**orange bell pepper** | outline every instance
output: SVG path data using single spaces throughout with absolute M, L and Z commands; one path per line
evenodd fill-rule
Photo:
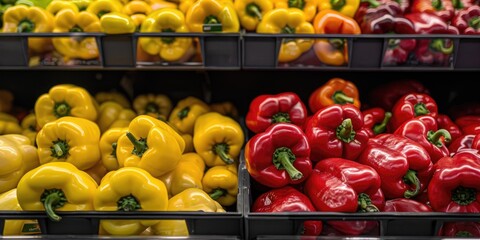
M 361 104 L 359 98 L 359 93 L 358 89 L 354 83 L 344 79 L 340 78 L 332 78 L 324 84 L 311 93 L 309 97 L 309 107 L 313 114 L 314 113 L 323 108 L 331 105 L 338 104 L 352 104 L 359 108 L 360 108 Z

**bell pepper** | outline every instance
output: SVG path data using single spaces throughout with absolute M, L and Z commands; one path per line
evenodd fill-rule
M 394 134 L 403 136 L 412 140 L 420 144 L 428 153 L 433 163 L 437 162 L 441 158 L 447 156 L 450 154 L 446 145 L 447 142 L 451 142 L 451 136 L 449 132 L 445 129 L 439 129 L 435 118 L 430 116 L 420 116 L 410 120 L 408 120 L 405 122 L 395 130 Z
M 462 131 L 460 128 L 448 115 L 444 114 L 438 114 L 436 118 L 436 121 L 438 125 L 438 128 L 442 129 L 446 129 L 450 134 L 451 138 L 451 142 L 445 142 L 448 147 L 455 140 L 463 135 Z
M 124 108 L 131 108 L 131 105 L 129 99 L 123 94 L 119 92 L 113 91 L 100 91 L 102 92 L 97 92 L 94 96 L 95 99 L 97 103 L 101 105 L 103 103 L 109 101 L 113 101 L 119 104 Z
M 236 11 L 239 18 L 240 23 L 243 28 L 248 31 L 256 31 L 257 26 L 264 16 L 268 11 L 272 10 L 274 5 L 272 0 L 239 0 L 234 2 L 234 6 Z
M 13 106 L 14 98 L 14 96 L 12 92 L 8 90 L 2 89 L 0 89 L 0 112 L 5 113 L 7 113 L 11 111 Z
M 193 136 L 189 134 L 181 134 L 181 136 L 185 143 L 185 146 L 184 153 L 196 152 L 195 151 L 193 143 Z
M 354 105 L 360 109 L 361 105 L 359 98 L 359 94 L 358 90 L 356 86 L 353 82 L 340 78 L 331 78 L 325 83 L 316 89 L 310 94 L 309 99 L 309 108 L 312 113 L 315 113 L 321 109 L 335 104 L 345 104 L 350 103 Z
M 203 190 L 209 194 L 211 198 L 215 200 L 220 203 L 223 207 L 227 207 L 231 206 L 237 202 L 237 197 L 239 190 L 238 176 L 236 163 L 224 166 L 215 166 L 208 169 L 205 173 L 202 179 Z
M 98 211 L 120 211 L 129 212 L 134 211 L 138 212 L 145 211 L 163 211 L 167 210 L 168 202 L 168 196 L 165 184 L 161 181 L 155 178 L 145 170 L 134 167 L 125 167 L 115 171 L 111 171 L 103 178 L 94 195 L 94 208 Z M 112 235 L 138 235 L 148 227 L 158 223 L 158 220 L 100 220 L 100 226 L 108 233 Z
M 39 161 L 36 147 L 32 145 L 28 137 L 17 134 L 6 134 L 0 136 L 0 151 L 1 157 L 0 161 L 1 165 L 0 169 L 0 193 L 2 193 L 15 188 L 23 175 L 27 172 L 39 166 Z
M 40 164 L 42 164 L 61 161 L 70 163 L 81 170 L 85 170 L 92 167 L 100 160 L 101 156 L 99 147 L 100 131 L 97 125 L 93 122 L 86 119 L 75 117 L 63 117 L 55 121 L 47 123 L 37 134 L 36 142 L 38 147 L 38 155 Z
M 238 32 L 240 28 L 239 20 L 232 1 L 228 1 L 208 0 L 196 0 L 188 10 L 185 15 L 186 23 L 190 31 L 195 32 L 217 31 L 222 32 Z M 210 25 L 214 25 L 210 28 L 209 27 Z M 216 25 L 219 25 L 218 30 Z
M 448 22 L 454 17 L 454 10 L 455 10 L 453 6 L 452 0 L 413 0 L 412 3 L 410 11 L 413 13 L 420 13 L 424 12 L 431 13 L 441 18 L 443 21 Z
M 451 237 L 458 238 L 479 238 L 480 236 L 480 223 L 472 221 L 468 222 L 445 222 L 441 228 L 440 231 L 439 236 Z
M 182 156 L 180 161 L 175 169 L 170 172 L 166 174 L 161 176 L 160 179 L 166 184 L 168 192 L 170 197 L 178 194 L 186 189 L 191 188 L 196 188 L 203 189 L 203 185 L 202 180 L 206 168 L 203 159 L 197 154 L 193 152 L 189 153 L 184 153 Z M 169 178 L 168 180 L 165 178 Z
M 239 123 L 231 118 L 227 117 L 215 112 L 209 112 L 198 117 L 195 123 L 193 137 L 193 143 L 196 151 L 204 160 L 206 165 L 209 167 L 232 164 L 237 161 L 241 150 L 245 141 L 244 133 L 242 128 Z
M 55 17 L 55 25 L 54 32 L 101 32 L 101 28 L 99 20 L 94 14 L 84 11 L 80 12 L 69 9 L 62 9 Z M 99 56 L 98 48 L 95 37 L 76 38 L 70 37 L 54 37 L 52 42 L 56 50 L 64 56 L 68 58 L 77 58 L 86 60 L 98 58 Z
M 185 15 L 189 9 L 197 0 L 180 0 L 178 5 L 178 9 L 182 11 Z
M 122 11 L 123 4 L 119 1 L 103 0 L 95 0 L 90 3 L 87 8 L 86 11 L 95 15 L 100 19 L 104 14 L 111 13 L 121 13 Z
M 315 212 L 316 210 L 309 198 L 304 194 L 298 190 L 291 186 L 286 186 L 284 187 L 270 190 L 264 193 L 257 197 L 254 201 L 251 208 L 251 212 Z M 322 231 L 323 225 L 322 221 L 304 221 L 302 235 L 307 236 L 318 236 Z
M 59 84 L 50 88 L 49 92 L 40 96 L 35 103 L 34 109 L 36 116 L 37 124 L 41 129 L 46 123 L 51 122 L 63 117 L 68 116 L 83 118 L 93 121 L 97 120 L 98 112 L 96 103 L 94 99 L 85 88 L 79 86 L 68 84 Z
M 52 14 L 54 16 L 56 16 L 57 13 L 64 9 L 70 9 L 74 11 L 75 12 L 79 12 L 78 6 L 72 2 L 68 1 L 60 0 L 53 0 L 46 8 L 46 10 Z
M 36 146 L 36 140 L 37 130 L 36 126 L 37 126 L 36 122 L 36 118 L 34 113 L 31 113 L 22 119 L 21 124 L 22 129 L 23 127 L 22 135 L 23 135 L 29 138 L 32 145 Z
M 455 123 L 462 129 L 470 125 L 479 125 L 480 123 L 480 116 L 474 115 L 464 115 L 455 119 Z
M 311 152 L 310 157 L 312 161 L 317 162 L 325 158 L 337 157 L 345 158 L 351 160 L 355 160 L 360 153 L 365 148 L 369 138 L 368 130 L 364 126 L 363 116 L 358 108 L 351 104 L 341 105 L 336 104 L 324 108 L 315 113 L 305 129 L 305 134 L 311 148 Z
M 210 197 L 207 193 L 200 189 L 196 188 L 188 188 L 174 196 L 168 200 L 168 206 L 167 211 L 192 211 L 215 212 L 225 212 L 221 205 Z M 154 235 L 169 236 L 189 236 L 189 231 L 187 226 L 185 220 L 162 220 L 156 224 L 151 227 Z
M 465 134 L 473 134 L 475 135 L 480 134 L 480 125 L 478 124 L 472 124 L 462 128 L 462 132 Z
M 189 134 L 193 134 L 194 128 L 195 123 L 200 116 L 210 111 L 209 106 L 202 100 L 196 97 L 190 96 L 179 100 L 168 117 L 168 122 L 177 128 L 180 132 Z
M 29 219 L 23 219 L 21 220 L 5 220 L 3 228 L 3 236 L 24 235 L 41 234 L 40 227 L 37 220 Z M 0 210 L 5 211 L 20 211 L 22 210 L 18 202 L 17 197 L 17 189 L 15 188 L 4 193 L 0 194 Z
M 143 1 L 130 1 L 123 6 L 123 13 L 124 13 L 131 17 L 135 25 L 137 30 L 140 30 L 142 24 L 148 15 L 153 11 L 152 8 L 147 2 Z
M 449 144 L 448 149 L 451 155 L 457 154 L 456 153 L 466 149 L 471 149 L 473 148 L 472 145 L 476 135 L 470 134 L 465 134 L 452 141 L 450 145 Z
M 13 115 L 9 113 L 4 112 L 0 112 L 0 120 L 3 121 L 10 122 L 19 123 L 18 119 Z
M 340 13 L 349 17 L 354 17 L 355 14 L 357 10 L 360 5 L 360 0 L 346 0 L 342 1 L 338 0 L 319 0 L 318 5 L 318 12 L 320 13 L 325 10 L 334 10 Z
M 150 6 L 152 8 L 152 12 L 153 11 L 160 9 L 167 8 L 179 9 L 179 5 L 176 1 L 174 2 L 167 1 L 161 0 L 152 0 L 148 1 Z M 186 13 L 182 11 L 184 14 Z
M 279 188 L 291 184 L 296 184 L 304 182 L 309 176 L 312 169 L 312 163 L 310 159 L 310 146 L 304 133 L 300 127 L 289 123 L 279 123 L 270 126 L 266 131 L 255 135 L 248 141 L 245 147 L 245 155 L 246 167 L 250 175 L 254 180 L 263 185 L 272 188 Z
M 401 7 L 399 2 L 392 0 L 361 0 L 359 7 L 355 13 L 353 17 L 357 22 L 361 26 L 366 18 L 370 18 L 371 17 L 376 18 L 380 15 L 390 15 L 393 17 L 401 16 L 404 12 Z
M 422 93 L 429 94 L 430 92 L 428 88 L 421 82 L 416 80 L 410 79 L 403 79 L 401 80 L 395 80 L 384 83 L 379 84 L 372 88 L 368 93 L 368 103 L 376 107 L 380 107 L 387 111 L 391 111 L 398 99 L 405 95 L 409 93 Z
M 7 134 L 18 134 L 22 133 L 23 129 L 22 128 L 19 124 L 18 122 L 7 120 L 0 120 L 0 135 Z
M 103 103 L 99 107 L 99 111 L 98 117 L 96 121 L 100 129 L 101 133 L 105 132 L 107 130 L 118 121 L 125 120 L 129 122 L 137 116 L 137 115 L 133 110 L 122 107 L 121 105 L 112 101 L 108 101 Z
M 428 194 L 431 206 L 434 211 L 444 212 L 465 213 L 480 213 L 480 200 L 479 195 L 480 188 L 478 183 L 480 180 L 480 154 L 470 151 L 457 152 L 453 157 L 445 157 L 439 160 L 435 165 L 435 171 L 431 180 L 428 186 Z
M 282 8 L 286 9 L 291 8 L 297 8 L 303 11 L 304 15 L 305 15 L 305 19 L 307 22 L 311 22 L 314 18 L 317 12 L 318 2 L 318 0 L 297 0 L 299 1 L 293 0 L 275 0 L 273 1 L 274 5 L 274 8 Z
M 412 119 L 419 116 L 427 115 L 436 118 L 438 112 L 438 108 L 436 103 L 434 99 L 430 95 L 421 93 L 410 93 L 404 95 L 398 99 L 393 107 L 392 112 L 392 117 L 390 121 L 392 131 L 394 131 L 402 124 L 408 120 Z
M 440 17 L 434 14 L 427 12 L 413 12 L 405 14 L 405 17 L 414 23 L 416 33 L 421 34 L 460 34 L 457 28 L 448 24 Z
M 362 111 L 362 112 L 364 123 L 364 129 L 365 127 L 369 136 L 369 137 L 373 137 L 382 133 L 388 132 L 387 131 L 388 123 L 390 119 L 392 114 L 390 112 L 386 112 L 386 111 L 379 107 L 375 107 Z
M 314 34 L 314 29 L 311 23 L 307 22 L 304 14 L 300 9 L 292 8 L 284 9 L 278 8 L 270 11 L 265 14 L 257 27 L 256 33 L 275 34 L 296 34 L 294 33 L 303 34 Z M 278 62 L 282 63 L 294 61 L 310 49 L 313 43 L 313 39 L 293 38 L 295 39 L 283 39 L 278 55 Z
M 476 5 L 473 5 L 469 7 L 461 10 L 454 16 L 454 17 L 451 24 L 456 27 L 457 27 L 460 32 L 460 34 L 467 34 L 469 35 L 480 34 L 480 6 Z
M 234 119 L 238 119 L 239 117 L 238 109 L 236 107 L 233 102 L 228 101 L 223 102 L 213 103 L 209 105 L 211 111 L 217 112 L 223 115 L 228 116 Z
M 137 28 L 137 26 L 133 20 L 130 16 L 123 13 L 115 12 L 111 12 L 109 13 L 103 14 L 100 18 L 101 31 L 107 34 L 126 34 L 135 32 Z
M 305 183 L 304 191 L 311 200 L 317 211 L 328 212 L 364 212 L 366 213 L 383 211 L 385 200 L 382 193 L 380 176 L 372 167 L 349 160 L 340 158 L 329 158 L 321 161 L 316 164 L 310 176 Z M 327 223 L 340 232 L 350 235 L 358 235 L 370 231 L 379 224 L 374 221 L 367 221 L 360 220 L 356 221 L 327 221 Z
M 457 15 L 459 11 L 466 9 L 472 6 L 477 4 L 478 6 L 478 2 L 474 0 L 452 0 L 452 4 L 455 10 L 455 15 Z
M 78 7 L 79 11 L 85 11 L 88 7 L 94 0 L 64 0 L 62 1 L 66 1 L 74 3 Z
M 358 162 L 372 167 L 377 171 L 381 178 L 382 189 L 387 199 L 400 198 L 412 198 L 421 193 L 427 186 L 430 178 L 433 173 L 433 164 L 427 151 L 418 143 L 402 136 L 390 134 L 382 134 L 370 139 L 365 149 L 357 160 Z
M 94 198 L 95 192 L 97 188 L 97 183 L 85 172 L 80 170 L 73 165 L 67 162 L 51 162 L 42 165 L 26 173 L 20 180 L 17 187 L 17 196 L 19 204 L 23 210 L 44 210 L 51 221 L 59 222 L 62 218 L 55 211 L 88 211 L 93 210 Z
M 106 175 L 108 171 L 105 166 L 104 166 L 102 161 L 98 161 L 97 164 L 90 168 L 85 170 L 84 171 L 94 179 L 97 184 L 100 184 L 102 179 Z
M 3 30 L 3 15 L 6 9 L 12 6 L 12 4 L 5 4 L 0 2 L 0 33 L 2 28 Z
M 350 16 L 341 13 L 335 10 L 326 9 L 319 12 L 315 17 L 313 21 L 313 24 L 316 34 L 361 34 L 361 29 L 357 22 Z M 348 63 L 348 47 L 346 39 L 332 38 L 327 39 L 316 39 L 314 46 L 315 54 L 322 63 L 335 66 L 340 66 Z
M 99 141 L 99 145 L 101 154 L 101 161 L 108 171 L 118 170 L 120 167 L 118 160 L 116 156 L 116 151 L 118 143 L 118 139 L 128 131 L 128 126 L 123 128 L 111 128 L 105 131 L 101 136 Z
M 171 98 L 164 94 L 140 94 L 134 98 L 133 103 L 133 108 L 137 113 L 139 115 L 148 114 L 150 113 L 157 114 L 166 118 L 168 117 L 172 109 L 172 103 Z
M 246 116 L 245 122 L 248 129 L 255 133 L 259 133 L 265 131 L 270 125 L 283 122 L 294 124 L 298 126 L 303 126 L 305 123 L 307 115 L 307 110 L 305 105 L 298 95 L 292 92 L 284 92 L 279 94 L 271 95 L 266 94 L 255 97 L 250 103 L 249 110 Z
M 384 210 L 386 212 L 432 212 L 432 211 L 431 207 L 423 203 L 410 199 L 401 198 L 398 198 L 394 199 L 386 200 Z
M 52 32 L 54 25 L 54 19 L 52 14 L 46 10 L 39 7 L 33 6 L 32 7 L 21 4 L 21 5 L 12 6 L 6 9 L 3 15 L 3 27 L 2 31 L 5 33 L 41 33 Z M 44 37 L 28 37 L 28 48 L 37 53 L 42 53 L 51 50 L 51 39 Z
M 125 135 L 120 136 L 117 142 L 117 147 L 116 154 L 120 167 L 138 167 L 148 171 L 153 177 L 158 177 L 174 169 L 180 160 L 185 147 L 184 141 L 180 135 L 166 123 L 147 115 L 140 115 L 132 120 Z

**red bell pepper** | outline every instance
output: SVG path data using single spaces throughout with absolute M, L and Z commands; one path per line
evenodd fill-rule
M 480 116 L 480 102 L 478 101 L 471 101 L 469 102 L 465 102 L 461 104 L 452 105 L 448 110 L 448 115 L 457 121 L 460 117 L 471 115 L 478 116 Z M 462 127 L 459 123 L 456 124 Z
M 368 101 L 371 105 L 380 107 L 387 111 L 391 111 L 395 103 L 403 96 L 410 93 L 420 93 L 429 94 L 430 92 L 428 88 L 420 82 L 416 80 L 408 79 L 410 80 L 399 80 L 391 81 L 386 83 L 380 84 L 373 88 L 368 94 Z
M 463 134 L 460 128 L 448 115 L 442 114 L 438 114 L 436 118 L 436 121 L 438 125 L 438 128 L 442 129 L 446 129 L 450 134 L 451 138 L 451 142 L 446 142 L 447 147 L 448 146 L 454 141 L 463 135 Z
M 476 237 L 476 238 L 480 237 L 480 223 L 471 221 L 469 222 L 445 222 L 441 229 L 439 236 L 453 237 L 460 238 L 471 238 Z
M 462 151 L 457 153 L 452 157 L 445 157 L 439 160 L 434 166 L 435 170 L 428 187 L 428 193 L 431 206 L 434 211 L 458 213 L 480 213 L 480 155 L 472 151 Z
M 390 120 L 391 126 L 392 131 L 394 131 L 402 124 L 406 121 L 414 118 L 418 116 L 427 115 L 434 117 L 436 117 L 438 113 L 438 109 L 437 105 L 435 101 L 431 96 L 427 94 L 415 93 L 411 93 L 403 96 L 398 99 L 393 108 L 392 113 L 392 119 Z
M 461 10 L 457 13 L 453 19 L 451 24 L 456 27 L 457 27 L 461 34 L 466 34 L 471 35 L 480 34 L 480 6 L 477 5 L 473 5 L 469 7 Z
M 458 13 L 458 12 L 464 9 L 466 9 L 476 4 L 478 4 L 476 0 L 452 0 L 452 3 L 455 10 L 455 17 Z
M 452 155 L 465 149 L 472 149 L 472 144 L 474 139 L 476 135 L 470 134 L 465 134 L 467 135 L 463 135 L 452 142 L 448 147 L 450 154 Z
M 388 14 L 394 16 L 398 16 L 403 15 L 403 11 L 401 8 L 399 3 L 391 0 L 361 0 L 358 8 L 355 13 L 354 18 L 360 26 L 365 19 L 373 15 L 383 15 Z
M 250 104 L 248 112 L 246 116 L 246 125 L 248 129 L 255 133 L 263 132 L 272 124 L 283 122 L 292 123 L 299 126 L 303 126 L 307 116 L 307 110 L 305 105 L 299 97 L 298 95 L 292 92 L 285 92 L 274 95 L 261 95 L 254 98 Z
M 475 149 L 480 151 L 480 134 L 476 134 L 473 140 L 472 141 L 472 149 Z
M 301 128 L 293 124 L 287 123 L 280 123 L 269 126 L 265 132 L 254 135 L 247 143 L 245 147 L 245 157 L 247 169 L 251 177 L 259 183 L 272 188 L 279 188 L 291 184 L 297 184 L 306 180 L 310 174 L 312 169 L 312 163 L 309 158 L 310 154 L 310 146 L 304 133 Z
M 381 179 L 377 172 L 371 167 L 350 160 L 339 158 L 328 158 L 317 163 L 312 173 L 305 183 L 304 191 L 318 211 L 329 212 L 342 212 L 346 213 L 359 212 L 378 212 L 383 210 L 385 202 L 384 197 L 380 188 L 381 184 Z M 358 235 L 369 231 L 376 226 L 376 221 L 328 221 L 328 224 L 337 230 L 349 235 Z
M 475 135 L 480 134 L 480 124 L 471 124 L 462 128 L 462 132 L 465 134 L 473 134 Z
M 362 112 L 364 123 L 364 127 L 367 131 L 369 137 L 373 137 L 379 134 L 387 132 L 387 129 L 388 123 L 392 115 L 390 112 L 386 112 L 382 108 L 378 107 L 374 107 L 376 108 L 372 108 L 362 111 Z
M 474 115 L 463 115 L 465 116 L 461 116 L 455 119 L 455 123 L 461 128 L 468 127 L 466 126 L 473 125 L 480 125 L 480 116 Z
M 367 130 L 364 127 L 364 123 L 362 114 L 358 108 L 351 104 L 340 105 L 336 104 L 324 108 L 316 112 L 305 129 L 305 134 L 311 147 L 312 145 L 310 157 L 312 161 L 316 162 L 326 158 L 336 157 L 354 160 L 364 148 L 369 138 Z
M 410 199 L 401 198 L 397 198 L 395 199 L 391 199 L 386 201 L 384 211 L 387 212 L 432 212 L 432 209 L 427 205 L 423 203 Z
M 400 198 L 411 198 L 417 195 L 425 189 L 433 172 L 433 165 L 427 151 L 419 144 L 412 140 L 399 135 L 387 134 L 381 134 L 369 140 L 366 148 L 358 158 L 358 162 L 372 167 L 377 171 L 381 178 L 382 189 L 387 199 Z
M 443 129 L 439 129 L 437 124 L 436 119 L 430 116 L 420 116 L 413 119 L 408 120 L 398 127 L 394 133 L 396 135 L 400 135 L 410 139 L 420 144 L 428 153 L 433 163 L 437 162 L 441 158 L 447 156 L 450 154 L 447 147 L 445 143 L 451 141 L 451 135 L 447 130 Z
M 441 18 L 443 21 L 448 22 L 453 18 L 454 14 L 454 10 L 455 10 L 453 6 L 452 0 L 414 0 L 410 9 L 412 13 L 431 13 Z
M 252 212 L 315 212 L 316 210 L 310 200 L 306 195 L 294 188 L 290 186 L 286 186 L 281 188 L 269 190 L 269 191 L 262 194 L 256 198 L 252 206 Z M 303 228 L 302 235 L 311 236 L 318 236 L 322 231 L 323 224 L 322 221 L 305 221 Z

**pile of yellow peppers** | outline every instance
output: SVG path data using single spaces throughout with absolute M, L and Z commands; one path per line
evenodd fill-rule
M 93 95 L 84 88 L 73 84 L 60 84 L 54 86 L 36 100 L 33 112 L 19 119 L 7 111 L 0 113 L 0 210 L 43 210 L 52 221 L 62 221 L 60 211 L 190 211 L 223 212 L 235 207 L 239 188 L 238 168 L 239 156 L 245 140 L 244 132 L 237 120 L 239 116 L 234 105 L 229 102 L 208 104 L 199 98 L 192 96 L 186 97 L 174 103 L 166 94 L 143 94 L 135 96 L 131 101 L 121 92 L 99 92 Z M 172 236 L 188 236 L 190 232 L 184 220 L 101 220 L 98 232 L 102 235 L 118 235 L 127 236 L 145 234 Z M 41 234 L 36 220 L 6 220 L 4 235 Z M 7 93 L 3 97 L 0 93 L 0 104 L 3 109 L 11 109 L 12 97 Z

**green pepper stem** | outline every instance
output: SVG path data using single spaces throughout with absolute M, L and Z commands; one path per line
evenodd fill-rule
M 177 114 L 177 115 L 179 118 L 181 120 L 188 116 L 189 110 L 190 112 L 190 107 L 188 106 L 180 110 Z
M 461 186 L 460 186 L 452 190 L 452 201 L 462 206 L 465 206 L 470 204 L 476 200 L 477 191 L 473 188 L 468 188 Z
M 305 5 L 305 4 L 304 0 L 288 0 L 288 7 L 291 8 L 297 8 L 303 10 Z
M 175 41 L 175 37 L 163 37 L 162 36 L 161 41 L 166 44 L 170 44 L 174 42 Z M 176 32 L 172 29 L 168 28 L 166 29 L 162 29 L 162 32 L 166 32 L 167 33 L 172 32 L 170 33 Z M 155 105 L 157 108 L 157 112 L 158 110 L 158 106 L 156 106 L 156 104 Z M 154 104 L 153 102 L 152 104 Z
M 125 212 L 134 211 L 140 209 L 141 209 L 141 207 L 138 200 L 131 194 L 120 198 L 117 203 L 117 209 L 120 211 L 127 211 Z
M 246 12 L 249 16 L 256 17 L 260 22 L 262 19 L 262 15 L 260 7 L 256 4 L 252 2 L 252 3 L 247 4 L 246 8 Z
M 471 232 L 465 231 L 458 231 L 455 235 L 455 237 L 466 238 L 470 237 L 474 237 L 474 236 Z
M 436 131 L 429 131 L 427 134 L 427 140 L 433 144 L 438 147 L 442 147 L 444 145 L 442 141 L 440 140 L 443 138 L 445 142 L 450 142 L 451 140 L 451 134 L 445 129 L 440 129 Z
M 369 4 L 369 8 L 376 8 L 380 6 L 381 5 L 378 1 L 374 0 L 361 0 L 362 3 L 367 3 Z
M 332 5 L 332 9 L 339 11 L 340 10 L 344 7 L 346 3 L 345 0 L 330 0 L 330 4 Z
M 49 219 L 55 222 L 59 222 L 62 218 L 55 213 L 55 209 L 62 207 L 67 201 L 63 191 L 59 189 L 48 189 L 43 192 L 40 200 L 43 204 L 47 215 Z
M 432 0 L 432 8 L 433 6 L 436 10 L 440 10 L 444 7 L 442 5 L 442 1 L 440 0 Z
M 213 150 L 226 164 L 230 164 L 234 163 L 234 159 L 232 159 L 228 153 L 229 149 L 229 147 L 228 145 L 224 143 L 222 143 L 214 145 Z
M 204 24 L 216 24 L 220 23 L 219 19 L 216 16 L 210 15 L 208 16 L 204 19 Z
M 382 122 L 373 126 L 373 131 L 375 135 L 377 135 L 386 131 L 386 126 L 387 128 L 388 123 L 392 116 L 391 112 L 385 112 L 385 114 L 384 118 Z
M 111 157 L 112 155 L 115 159 L 117 158 L 116 153 L 117 146 L 117 142 L 113 142 L 115 143 L 112 143 L 111 147 L 112 147 Z
M 432 40 L 431 45 L 430 43 L 431 48 L 435 49 L 435 50 L 444 54 L 450 54 L 452 53 L 454 48 L 453 44 L 450 44 L 449 48 L 444 46 L 445 39 L 434 39 L 436 40 Z
M 281 33 L 286 34 L 293 34 L 295 33 L 295 29 L 294 28 L 287 25 L 285 27 L 281 29 Z
M 415 185 L 415 189 L 413 191 L 411 190 L 406 190 L 404 193 L 404 197 L 407 198 L 411 198 L 417 195 L 420 191 L 420 185 L 421 187 L 420 181 L 417 176 L 416 173 L 416 171 L 412 170 L 408 170 L 404 177 L 404 181 L 407 183 L 409 183 Z
M 298 180 L 302 178 L 303 174 L 293 166 L 293 163 L 296 159 L 296 157 L 291 150 L 291 149 L 284 147 L 279 147 L 281 148 L 277 148 L 273 154 L 273 163 L 276 168 L 280 170 L 285 169 L 289 175 L 292 181 L 293 180 Z
M 145 108 L 145 112 L 148 113 L 157 113 L 158 111 L 158 105 L 152 102 L 150 102 L 146 104 Z
M 352 121 L 350 118 L 346 118 L 348 119 L 344 119 L 341 124 L 337 127 L 336 132 L 336 134 L 337 138 L 344 142 L 349 143 L 354 140 L 356 133 L 353 128 Z
M 60 103 L 55 103 L 54 108 L 54 115 L 58 118 L 64 117 L 65 116 L 69 116 L 70 114 L 71 109 L 70 105 L 65 102 L 58 102 Z
M 478 16 L 474 16 L 476 17 L 471 18 L 468 23 L 468 25 L 476 30 L 478 30 L 480 27 L 480 17 Z
M 108 13 L 110 13 L 110 11 L 106 10 L 101 10 L 103 11 L 99 11 L 97 14 L 97 15 L 99 19 L 104 15 Z
M 358 208 L 357 212 L 362 212 L 366 213 L 373 212 L 379 212 L 380 210 L 372 203 L 370 198 L 367 194 L 363 193 L 360 193 L 358 197 Z
M 463 9 L 464 7 L 464 3 L 463 5 L 462 1 L 458 0 L 452 0 L 452 4 L 455 9 Z
M 416 105 L 415 103 L 414 109 L 414 113 L 415 117 L 425 115 L 429 113 L 431 112 L 427 109 L 427 108 L 424 103 L 417 103 Z
M 272 116 L 272 123 L 291 123 L 290 116 L 288 113 L 284 113 L 280 112 L 275 114 Z
M 58 159 L 67 158 L 69 153 L 69 147 L 68 143 L 64 140 L 61 140 L 59 139 L 51 143 L 53 144 L 51 147 L 51 157 L 57 158 Z
M 329 39 L 328 41 L 335 49 L 339 49 L 339 50 L 343 49 L 345 44 L 345 40 L 344 39 L 336 38 L 331 38 L 333 39 Z
M 70 29 L 69 32 L 83 32 L 83 29 L 80 27 L 76 25 Z
M 222 189 L 218 188 L 220 189 L 215 189 L 214 192 L 213 192 L 210 194 L 208 195 L 214 200 L 216 200 L 221 197 L 225 195 L 226 194 L 226 190 Z
M 332 96 L 334 103 L 339 104 L 354 103 L 354 99 L 353 98 L 348 96 L 342 91 L 336 91 Z
M 132 144 L 134 145 L 134 148 L 131 153 L 139 157 L 143 156 L 144 152 L 148 149 L 148 147 L 146 143 L 146 139 L 142 139 L 138 140 L 131 132 L 127 132 L 126 135 Z

